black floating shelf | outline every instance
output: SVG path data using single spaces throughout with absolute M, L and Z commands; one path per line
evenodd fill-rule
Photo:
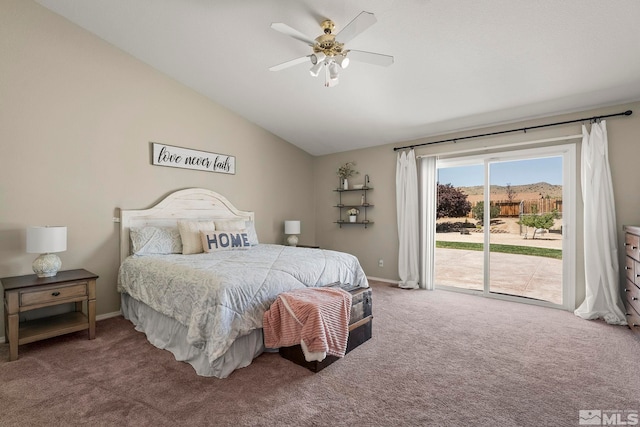
M 365 190 L 370 191 L 374 189 L 370 187 L 362 187 L 364 188 L 354 189 L 356 188 L 343 189 L 339 188 L 332 191 L 339 192 L 344 192 L 361 191 Z

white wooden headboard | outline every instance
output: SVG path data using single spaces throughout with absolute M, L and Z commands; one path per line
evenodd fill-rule
M 192 220 L 220 220 L 239 219 L 254 221 L 254 212 L 242 211 L 237 209 L 223 196 L 213 191 L 199 188 L 191 188 L 177 191 L 169 195 L 153 207 L 142 210 L 121 210 L 120 221 L 121 225 L 120 236 L 120 259 L 121 263 L 130 253 L 130 244 L 129 231 L 131 227 L 140 227 L 148 225 L 159 226 L 177 226 L 177 221 L 185 219 Z

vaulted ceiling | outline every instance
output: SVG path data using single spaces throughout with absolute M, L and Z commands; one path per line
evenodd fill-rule
M 599 0 L 490 0 L 481 2 L 470 0 L 163 0 L 36 0 L 36 1 L 151 66 L 313 155 L 319 155 L 409 140 L 454 131 L 640 100 L 640 2 L 636 0 L 603 1 Z M 340 73 L 340 85 L 324 88 L 324 76 L 310 77 L 308 62 L 272 73 L 268 67 L 312 53 L 309 46 L 270 28 L 271 22 L 283 22 L 314 39 L 323 32 L 319 23 L 328 17 L 336 23 L 335 34 L 362 11 L 373 12 L 378 22 L 349 42 L 347 48 L 393 55 L 396 62 L 388 68 L 354 61 Z

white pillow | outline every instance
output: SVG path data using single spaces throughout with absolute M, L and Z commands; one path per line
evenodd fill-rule
M 237 250 L 250 249 L 251 247 L 247 233 L 243 231 L 201 231 L 200 234 L 203 248 L 205 252 L 211 252 L 223 250 Z
M 255 229 L 255 225 L 253 221 L 235 220 L 222 220 L 218 221 L 215 221 L 216 229 L 218 231 L 245 231 L 248 235 L 249 241 L 252 246 L 259 244 L 258 237 Z
M 195 254 L 203 252 L 202 242 L 200 234 L 200 231 L 215 231 L 215 225 L 213 221 L 178 221 L 178 227 L 182 242 L 182 254 Z
M 132 245 L 132 250 L 134 254 L 163 254 L 182 253 L 183 248 L 180 234 L 177 227 L 164 227 L 146 226 L 144 227 L 134 227 L 130 229 L 130 238 Z

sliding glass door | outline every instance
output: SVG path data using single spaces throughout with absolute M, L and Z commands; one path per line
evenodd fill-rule
M 435 266 L 435 283 L 437 287 L 455 289 L 508 299 L 524 299 L 544 305 L 572 308 L 574 295 L 574 262 L 575 241 L 571 227 L 574 214 L 575 149 L 573 145 L 541 148 L 480 156 L 472 156 L 438 161 L 438 201 Z
M 473 216 L 472 207 L 484 199 L 484 175 L 482 163 L 478 163 L 476 159 L 472 159 L 468 162 L 459 161 L 449 166 L 438 167 L 438 198 L 436 218 L 436 243 L 435 280 L 436 286 L 447 286 L 455 288 L 479 291 L 484 290 L 484 261 L 483 257 L 484 243 L 482 227 Z

